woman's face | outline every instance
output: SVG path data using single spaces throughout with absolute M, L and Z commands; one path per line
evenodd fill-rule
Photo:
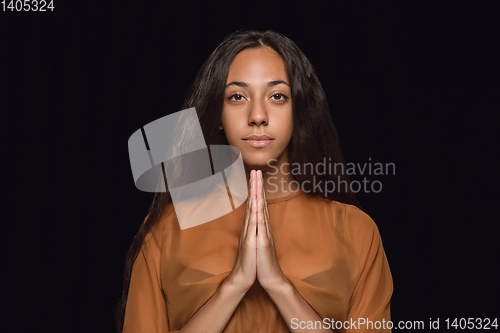
M 281 56 L 274 51 L 266 47 L 246 49 L 237 54 L 230 66 L 226 83 L 222 115 L 222 126 L 229 144 L 236 147 L 241 151 L 243 160 L 247 165 L 255 167 L 263 167 L 274 163 L 270 160 L 277 159 L 279 163 L 288 162 L 288 156 L 287 147 L 292 136 L 293 122 L 291 92 L 285 66 Z M 251 136 L 267 136 L 269 140 L 265 137 L 255 137 L 253 141 Z

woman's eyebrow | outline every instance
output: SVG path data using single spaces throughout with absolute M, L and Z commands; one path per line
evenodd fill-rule
M 247 88 L 250 86 L 246 83 L 241 81 L 233 81 L 229 83 L 224 87 L 226 88 L 229 86 L 233 85 L 241 87 Z M 284 84 L 288 86 L 290 85 L 286 82 L 282 80 L 272 80 L 274 81 L 270 81 L 267 83 L 267 87 L 275 86 L 280 84 Z
M 285 84 L 285 85 L 289 86 L 289 84 L 282 80 L 276 80 L 268 82 L 267 86 L 269 87 L 281 84 Z
M 233 81 L 229 83 L 225 86 L 227 88 L 228 86 L 235 85 L 241 87 L 249 88 L 247 87 L 249 87 L 247 83 L 239 81 Z

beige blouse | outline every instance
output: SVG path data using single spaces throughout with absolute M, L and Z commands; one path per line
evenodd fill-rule
M 268 200 L 268 209 L 277 255 L 282 271 L 300 294 L 325 322 L 350 321 L 342 326 L 349 329 L 331 329 L 337 332 L 364 332 L 373 331 L 369 325 L 358 325 L 363 321 L 381 322 L 390 320 L 390 301 L 393 289 L 393 281 L 377 226 L 369 216 L 354 206 L 313 196 L 300 190 L 287 196 Z M 169 204 L 164 217 L 149 233 L 133 266 L 123 332 L 128 333 L 155 333 L 178 332 L 204 303 L 211 297 L 229 274 L 235 261 L 240 233 L 244 221 L 245 203 L 231 213 L 207 223 L 181 230 L 172 204 Z M 237 333 L 262 331 L 272 333 L 289 332 L 288 326 L 265 291 L 256 280 L 234 312 L 224 331 Z M 390 332 L 382 329 L 376 332 Z M 351 323 L 357 325 L 349 328 Z

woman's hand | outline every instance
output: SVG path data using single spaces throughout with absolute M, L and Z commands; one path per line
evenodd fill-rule
M 256 277 L 257 261 L 256 263 L 257 231 L 257 202 L 256 200 L 258 183 L 256 178 L 256 173 L 253 169 L 250 174 L 250 180 L 249 195 L 247 201 L 243 226 L 240 235 L 237 253 L 234 266 L 227 279 L 229 281 L 246 292 L 254 284 Z
M 278 288 L 288 281 L 281 269 L 279 263 L 276 253 L 270 222 L 265 191 L 263 187 L 263 180 L 262 173 L 259 169 L 257 172 L 257 192 L 256 190 L 257 207 L 257 278 L 262 287 L 267 291 L 270 291 L 274 288 Z
M 241 231 L 237 254 L 234 266 L 227 279 L 245 291 L 251 287 L 257 278 L 262 287 L 267 291 L 280 286 L 284 282 L 288 282 L 281 269 L 276 254 L 272 232 L 270 226 L 269 217 L 265 192 L 263 188 L 263 180 L 261 171 L 252 170 L 250 174 L 250 180 L 249 195 L 246 208 L 243 227 Z

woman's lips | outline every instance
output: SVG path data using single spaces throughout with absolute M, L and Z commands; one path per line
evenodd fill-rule
M 255 140 L 247 139 L 249 140 L 242 140 L 245 142 L 251 146 L 251 147 L 258 148 L 266 147 L 268 145 L 273 141 L 273 139 L 269 139 Z

